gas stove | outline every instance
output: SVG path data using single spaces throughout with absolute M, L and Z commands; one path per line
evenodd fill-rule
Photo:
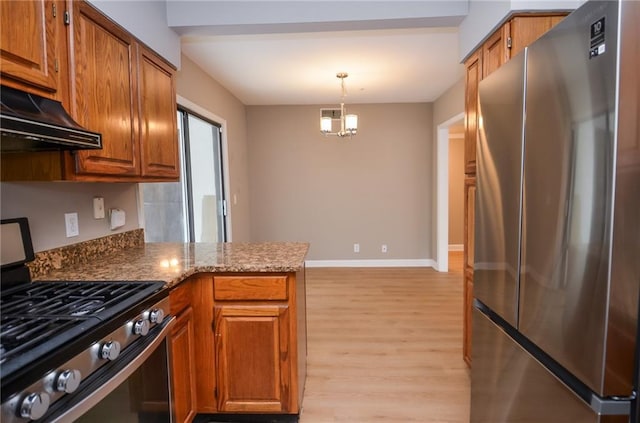
M 85 347 L 90 340 L 119 322 L 128 320 L 126 315 L 135 315 L 147 305 L 167 295 L 162 293 L 163 282 L 103 282 L 88 282 L 84 281 L 72 282 L 53 282 L 33 282 L 16 286 L 2 292 L 0 300 L 0 379 L 2 383 L 2 402 L 7 394 L 22 388 L 28 379 L 24 377 L 29 373 L 37 373 L 42 369 L 52 366 L 51 359 L 53 355 L 57 357 L 56 361 L 63 361 Z
M 0 392 L 1 399 L 0 420 L 4 423 L 36 421 L 41 422 L 108 421 L 91 415 L 118 385 L 112 381 L 128 376 L 143 384 L 143 378 L 134 375 L 149 359 L 151 352 L 160 358 L 147 366 L 166 373 L 167 341 L 174 319 L 170 317 L 168 293 L 162 281 L 31 281 L 25 262 L 34 258 L 26 219 L 2 220 L 2 289 L 0 293 Z M 130 421 L 169 421 L 170 400 L 168 396 L 170 379 L 166 375 L 162 388 L 167 407 L 159 412 L 140 412 Z M 104 403 L 105 408 L 113 408 L 112 404 Z M 126 380 L 125 387 L 135 382 Z

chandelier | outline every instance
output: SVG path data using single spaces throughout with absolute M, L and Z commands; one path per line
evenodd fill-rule
M 326 136 L 351 137 L 357 133 L 357 115 L 353 114 L 346 114 L 346 109 L 344 103 L 344 99 L 346 94 L 345 83 L 345 79 L 349 74 L 342 72 L 335 76 L 341 80 L 341 86 L 342 94 L 341 98 L 340 109 L 321 109 L 320 127 L 321 132 Z M 339 131 L 333 131 L 333 121 L 339 121 Z

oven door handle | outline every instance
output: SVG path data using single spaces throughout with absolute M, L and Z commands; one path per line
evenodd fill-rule
M 96 391 L 90 394 L 61 414 L 55 417 L 51 422 L 69 422 L 79 418 L 113 391 L 139 368 L 157 349 L 167 337 L 175 322 L 176 318 L 172 316 L 163 326 L 162 330 L 155 336 L 154 340 L 141 351 L 127 366 L 122 369 L 105 383 Z

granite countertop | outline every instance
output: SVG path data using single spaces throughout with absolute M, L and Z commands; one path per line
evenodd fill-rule
M 87 262 L 51 271 L 37 277 L 36 280 L 125 280 L 129 281 L 156 280 L 164 281 L 168 288 L 197 273 L 210 272 L 294 272 L 302 269 L 309 245 L 305 243 L 277 242 L 263 243 L 147 243 L 140 246 L 131 247 L 108 253 Z

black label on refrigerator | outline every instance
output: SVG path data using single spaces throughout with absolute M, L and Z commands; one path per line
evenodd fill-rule
M 590 47 L 589 58 L 592 58 L 602 54 L 605 52 L 605 17 L 603 17 L 592 24 L 590 28 Z

